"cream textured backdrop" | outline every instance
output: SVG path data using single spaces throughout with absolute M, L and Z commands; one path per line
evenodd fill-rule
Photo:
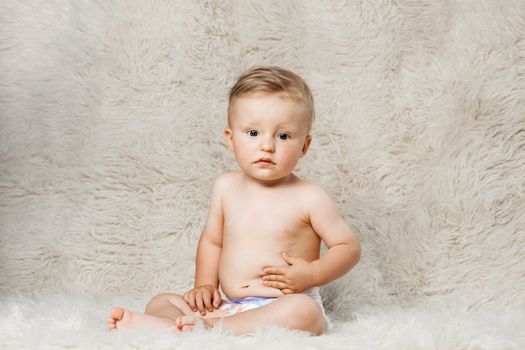
M 341 212 L 363 243 L 363 259 L 347 276 L 321 289 L 326 307 L 338 326 L 333 334 L 314 339 L 273 329 L 243 340 L 221 334 L 190 334 L 177 340 L 146 335 L 119 337 L 120 346 L 196 348 L 210 342 L 234 347 L 257 346 L 292 348 L 327 346 L 346 348 L 524 348 L 525 292 L 525 7 L 524 1 L 433 1 L 429 0 L 355 1 L 63 1 L 3 0 L 0 4 L 0 337 L 10 347 L 41 345 L 99 347 L 115 345 L 117 337 L 104 332 L 106 314 L 113 303 L 139 308 L 154 294 L 163 291 L 183 292 L 193 284 L 195 246 L 207 213 L 210 187 L 217 174 L 237 168 L 223 140 L 228 89 L 243 70 L 255 64 L 279 65 L 303 75 L 313 90 L 317 111 L 311 151 L 301 162 L 297 174 L 324 187 L 337 202 Z

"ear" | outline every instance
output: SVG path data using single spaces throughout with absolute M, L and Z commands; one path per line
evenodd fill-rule
M 302 156 L 306 155 L 306 154 L 308 150 L 312 140 L 312 136 L 311 135 L 307 135 L 305 139 L 305 141 L 303 145 L 302 152 Z
M 226 140 L 228 144 L 229 149 L 233 151 L 233 142 L 232 137 L 233 137 L 231 129 L 228 127 L 226 127 L 224 131 L 224 135 Z

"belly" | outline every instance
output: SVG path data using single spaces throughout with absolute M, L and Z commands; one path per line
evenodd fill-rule
M 284 294 L 279 289 L 271 287 L 264 286 L 262 281 L 263 269 L 270 266 L 287 266 L 278 252 L 261 254 L 257 249 L 253 249 L 253 251 L 237 252 L 230 254 L 229 250 L 224 248 L 219 267 L 219 279 L 221 287 L 225 295 L 230 298 L 257 297 L 278 297 Z

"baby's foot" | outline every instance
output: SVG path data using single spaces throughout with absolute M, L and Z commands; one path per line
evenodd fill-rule
M 114 331 L 118 329 L 129 329 L 138 328 L 141 326 L 137 323 L 140 323 L 140 316 L 137 317 L 135 312 L 120 307 L 116 307 L 111 310 L 110 316 L 108 320 L 108 326 L 110 330 Z
M 200 327 L 206 329 L 213 328 L 213 323 L 211 319 L 207 319 L 194 316 L 190 315 L 184 315 L 186 316 L 181 316 L 177 318 L 176 322 L 176 326 L 178 330 L 185 331 L 192 330 L 196 327 Z
M 108 326 L 111 331 L 133 329 L 173 329 L 174 327 L 173 322 L 169 320 L 129 310 L 120 307 L 116 307 L 111 310 L 111 313 L 108 322 Z

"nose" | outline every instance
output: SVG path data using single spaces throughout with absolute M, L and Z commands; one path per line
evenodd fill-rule
M 274 142 L 273 137 L 266 137 L 268 138 L 263 138 L 261 141 L 261 150 L 265 152 L 270 152 L 270 153 L 275 151 L 275 146 Z

